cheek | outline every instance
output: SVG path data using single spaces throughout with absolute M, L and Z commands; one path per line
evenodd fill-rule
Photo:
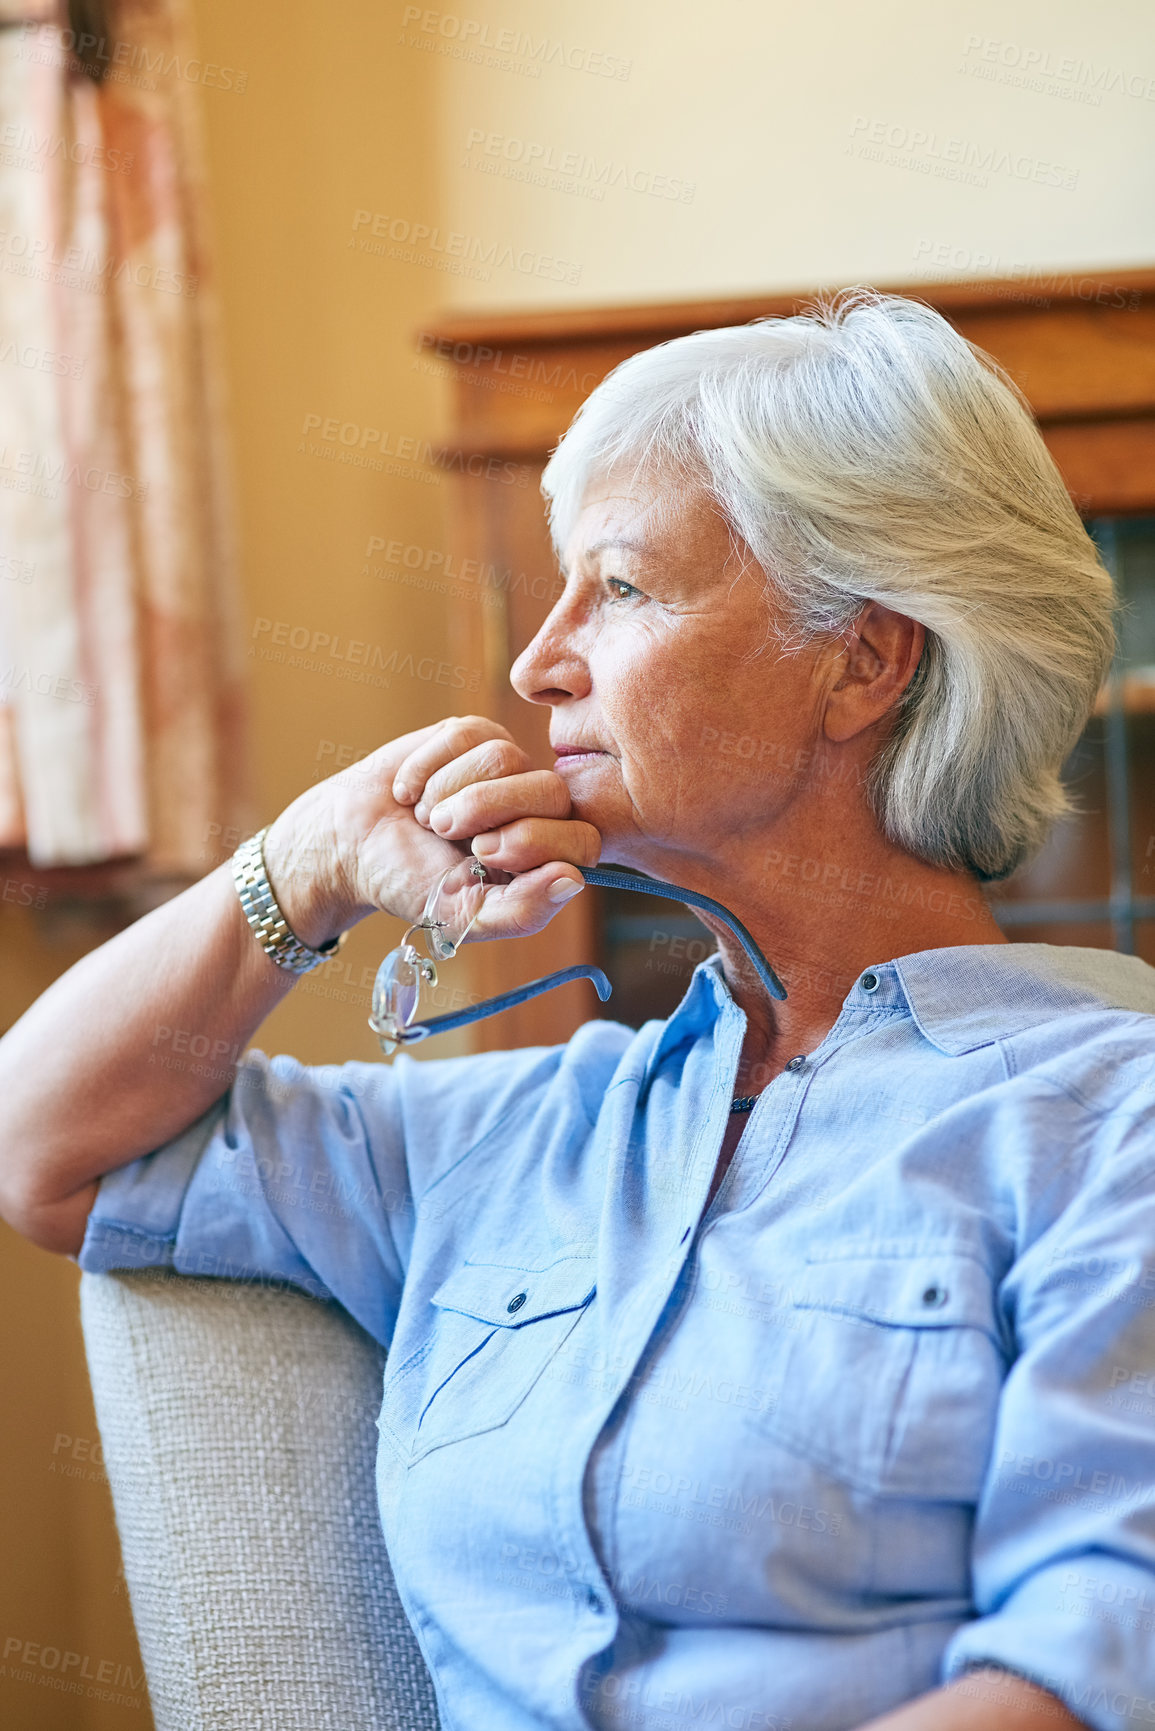
M 616 645 L 612 656 L 608 655 L 597 679 L 602 709 L 611 720 L 617 740 L 644 756 L 648 747 L 659 750 L 668 742 L 686 743 L 699 727 L 703 693 L 713 683 L 698 660 L 661 632 L 639 629 L 633 640 Z

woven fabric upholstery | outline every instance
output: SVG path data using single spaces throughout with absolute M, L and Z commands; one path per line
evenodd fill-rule
M 131 1600 L 158 1731 L 438 1731 L 431 1680 L 396 1592 L 379 1525 L 375 1488 L 375 1424 L 385 1355 L 343 1311 L 292 1291 L 150 1271 L 82 1276 L 81 1311 L 90 1372 Z

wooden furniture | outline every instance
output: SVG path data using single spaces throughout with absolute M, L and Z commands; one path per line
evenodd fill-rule
M 689 332 L 798 311 L 814 295 L 792 294 L 670 304 L 513 315 L 445 318 L 417 335 L 421 364 L 442 370 L 452 381 L 452 439 L 465 458 L 456 482 L 448 566 L 460 662 L 485 669 L 476 710 L 501 720 L 549 764 L 547 713 L 531 714 L 507 685 L 511 662 L 538 627 L 556 590 L 556 570 L 537 484 L 544 461 L 583 399 L 609 370 L 635 351 Z M 1155 269 L 1039 275 L 1005 280 L 898 285 L 895 291 L 928 301 L 968 338 L 996 357 L 1026 394 L 1080 511 L 1088 518 L 1155 513 Z M 583 986 L 573 986 L 476 1028 L 478 1049 L 563 1040 L 596 1008 Z M 599 892 L 586 892 L 540 936 L 518 945 L 517 979 L 598 956 Z M 475 985 L 487 994 L 510 984 L 510 954 L 503 945 L 475 951 Z

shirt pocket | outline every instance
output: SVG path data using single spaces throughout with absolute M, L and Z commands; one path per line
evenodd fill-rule
M 823 1253 L 810 1257 L 790 1284 L 792 1308 L 784 1318 L 791 1331 L 779 1397 L 766 1423 L 780 1440 L 839 1479 L 875 1495 L 976 1502 L 983 1487 L 1007 1365 L 998 1324 L 991 1277 L 979 1260 L 956 1251 L 921 1250 L 897 1255 Z
M 391 1375 L 387 1367 L 378 1427 L 410 1466 L 433 1450 L 503 1425 L 524 1400 L 591 1301 L 596 1291 L 593 1258 L 567 1257 L 541 1268 L 467 1262 L 432 1293 L 429 1333 L 424 1342 Z

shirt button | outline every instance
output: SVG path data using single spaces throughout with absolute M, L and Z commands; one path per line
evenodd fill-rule
M 801 1070 L 806 1065 L 806 1057 L 803 1055 L 797 1055 L 789 1060 L 785 1066 L 786 1071 L 796 1072 Z
M 949 1295 L 947 1289 L 938 1285 L 930 1285 L 922 1293 L 922 1304 L 929 1308 L 941 1308 L 946 1302 Z
M 590 1610 L 597 1614 L 606 1614 L 608 1609 L 595 1589 L 590 1586 L 587 1590 L 587 1601 Z
M 872 993 L 878 989 L 880 982 L 878 975 L 873 972 L 867 972 L 862 977 L 860 983 L 862 990 L 867 993 Z
M 527 1298 L 527 1293 L 523 1291 L 513 1297 L 507 1304 L 507 1312 L 514 1313 L 518 1311 L 524 1304 Z

